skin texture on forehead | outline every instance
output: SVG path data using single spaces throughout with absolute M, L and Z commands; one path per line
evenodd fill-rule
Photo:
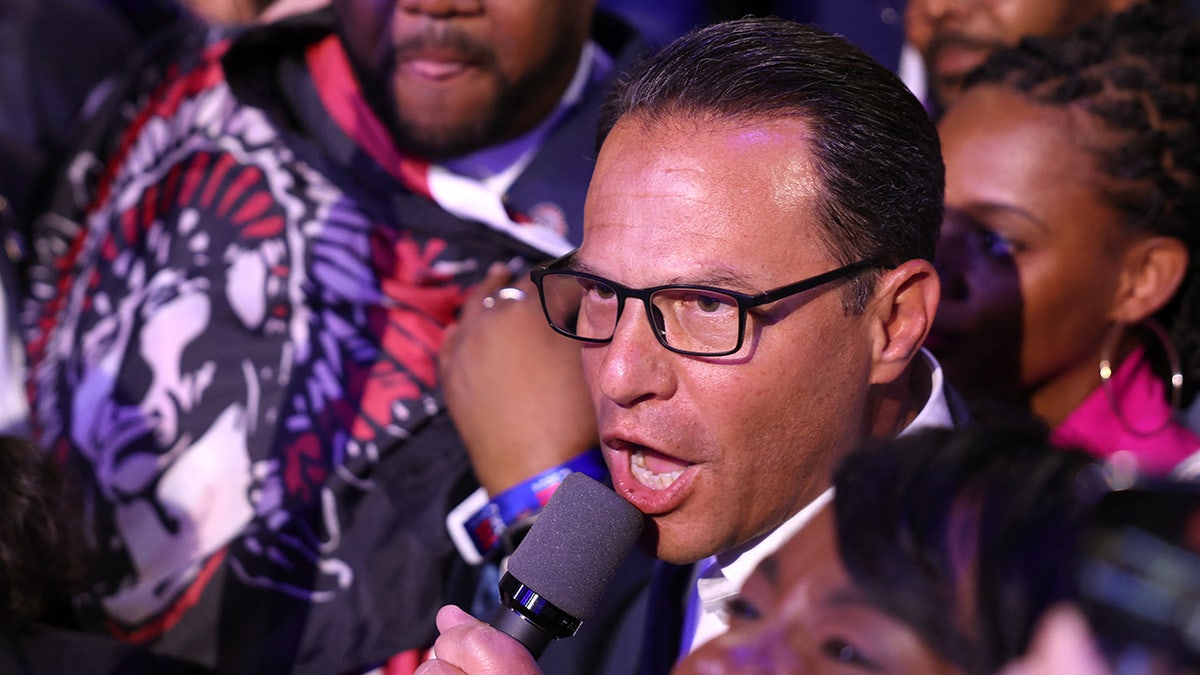
M 747 292 L 764 290 L 777 280 L 777 270 L 794 264 L 797 249 L 812 250 L 812 259 L 825 255 L 830 267 L 837 266 L 817 235 L 820 225 L 812 207 L 822 188 L 808 148 L 809 132 L 805 124 L 792 120 L 713 120 L 674 116 L 651 121 L 640 117 L 625 119 L 614 129 L 615 142 L 606 141 L 598 166 L 604 174 L 594 176 L 590 190 L 599 194 L 589 202 L 605 209 L 603 215 L 585 223 L 585 243 L 579 259 L 587 260 L 594 246 L 588 246 L 587 235 L 606 236 L 616 225 L 633 229 L 642 225 L 621 212 L 642 212 L 647 204 L 662 211 L 662 226 L 645 227 L 637 236 L 637 247 L 655 246 L 654 255 L 668 257 L 682 269 L 715 270 L 698 275 L 717 275 L 744 286 L 730 289 Z M 666 265 L 646 266 L 639 261 L 626 260 L 631 274 L 640 276 L 629 285 L 649 285 L 685 280 L 679 270 L 669 279 Z M 768 235 L 775 235 L 777 245 L 756 248 L 747 262 L 728 255 L 728 249 L 750 241 L 768 239 Z M 696 151 L 699 143 L 711 146 L 716 156 Z M 626 139 L 635 138 L 644 150 L 635 153 Z M 804 276 L 788 271 L 787 281 Z M 616 240 L 617 246 L 636 243 Z M 677 210 L 683 218 L 670 218 Z
M 618 492 L 653 518 L 657 556 L 673 562 L 689 562 L 739 545 L 776 527 L 825 490 L 834 461 L 867 434 L 867 390 L 871 375 L 871 345 L 864 317 L 846 315 L 835 284 L 800 295 L 748 321 L 744 349 L 729 357 L 697 358 L 670 353 L 657 343 L 643 311 L 629 304 L 610 344 L 583 346 L 584 371 L 599 421 L 602 446 Z M 584 241 L 576 259 L 588 270 L 633 288 L 670 283 L 709 283 L 748 293 L 759 292 L 840 266 L 821 243 L 812 206 L 814 178 L 804 124 L 795 120 L 727 121 L 669 119 L 649 125 L 632 119 L 619 121 L 603 145 L 587 200 Z M 630 460 L 639 453 L 656 472 L 683 471 L 667 489 L 650 490 L 631 476 Z

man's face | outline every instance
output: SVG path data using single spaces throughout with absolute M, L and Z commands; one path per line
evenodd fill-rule
M 905 23 L 906 35 L 923 57 L 929 74 L 931 87 L 941 105 L 950 105 L 961 92 L 964 77 L 999 48 L 1015 45 L 1023 36 L 1052 36 L 1065 34 L 1089 19 L 1123 4 L 1130 4 L 1125 0 L 909 0 L 906 10 Z
M 772 529 L 817 496 L 828 485 L 830 469 L 842 452 L 862 439 L 872 356 L 865 319 L 845 313 L 839 284 L 829 284 L 761 308 L 747 318 L 745 345 L 734 355 L 706 358 L 669 353 L 655 338 L 643 306 L 636 299 L 627 302 L 610 344 L 584 344 L 583 365 L 598 417 L 602 448 L 618 493 L 652 518 L 657 534 L 656 555 L 671 562 L 687 562 L 730 549 Z M 754 294 L 839 267 L 822 243 L 813 207 L 820 184 L 811 162 L 807 127 L 798 121 L 698 122 L 668 118 L 649 127 L 627 118 L 620 121 L 603 144 L 586 202 L 584 241 L 573 266 L 633 288 L 694 283 Z
M 402 149 L 433 160 L 463 155 L 530 130 L 554 108 L 570 81 L 589 30 L 595 0 L 334 0 L 342 35 L 369 98 L 391 129 Z

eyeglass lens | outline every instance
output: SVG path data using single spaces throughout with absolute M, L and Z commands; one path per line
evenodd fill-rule
M 651 325 L 665 344 L 674 349 L 691 352 L 725 352 L 737 347 L 741 318 L 735 297 L 713 291 L 682 288 L 666 288 L 651 294 L 649 317 Z M 542 281 L 548 315 L 555 326 L 566 333 L 585 339 L 603 341 L 612 337 L 618 318 L 621 300 L 615 289 L 600 281 L 568 273 L 546 275 Z

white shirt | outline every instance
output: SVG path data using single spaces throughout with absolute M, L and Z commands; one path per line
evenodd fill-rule
M 681 656 L 728 630 L 728 618 L 725 612 L 726 602 L 737 593 L 760 562 L 777 550 L 832 500 L 834 493 L 832 486 L 797 513 L 764 537 L 733 550 L 699 561 L 696 565 L 696 578 L 686 611 L 681 643 Z M 922 348 L 921 353 L 930 372 L 930 396 L 915 418 L 899 435 L 907 435 L 922 429 L 954 427 L 953 419 L 946 396 L 943 372 L 940 365 L 932 354 Z

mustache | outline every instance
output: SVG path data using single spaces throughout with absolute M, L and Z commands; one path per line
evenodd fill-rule
M 496 62 L 496 56 L 489 45 L 481 42 L 469 33 L 447 22 L 437 22 L 422 31 L 404 36 L 393 43 L 390 58 L 394 61 L 403 60 L 413 54 L 431 51 L 447 51 L 461 55 L 467 60 L 478 65 L 491 66 Z

